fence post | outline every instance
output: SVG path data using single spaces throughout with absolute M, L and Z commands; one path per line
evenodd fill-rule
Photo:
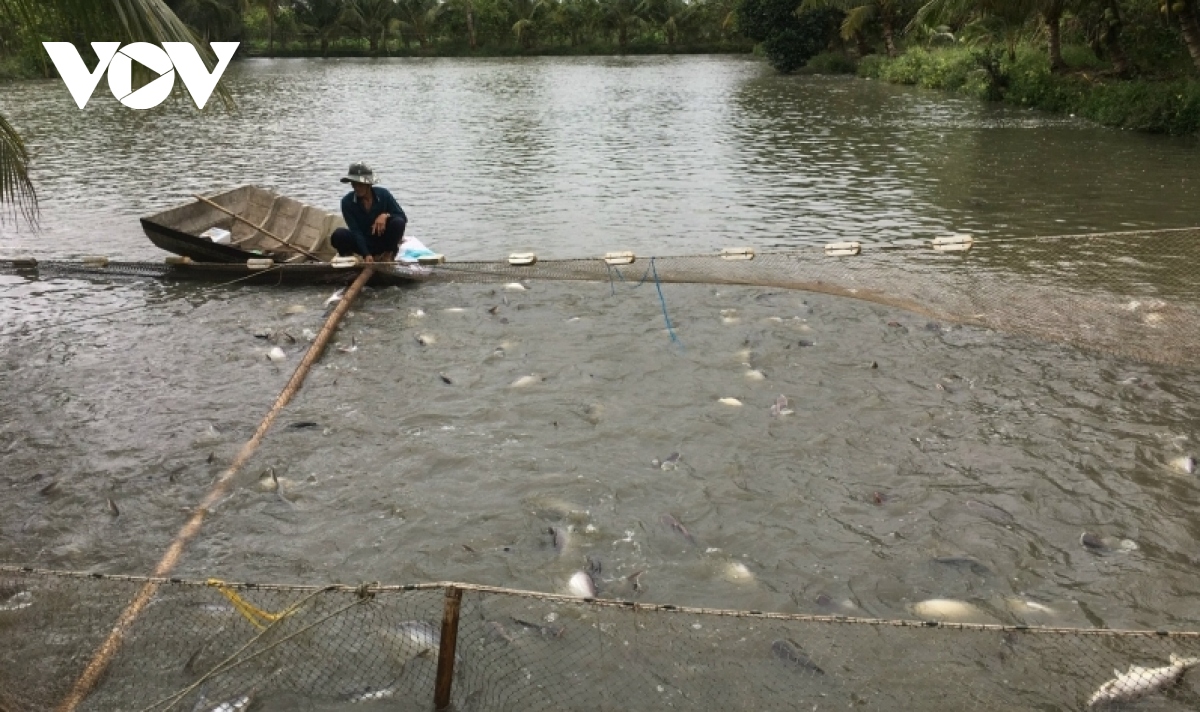
M 437 711 L 444 710 L 449 706 L 453 679 L 459 616 L 462 593 L 461 589 L 450 585 L 446 590 L 440 640 L 438 664 L 436 677 L 434 707 Z

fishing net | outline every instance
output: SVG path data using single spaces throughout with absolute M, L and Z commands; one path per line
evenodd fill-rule
M 617 283 L 685 283 L 749 285 L 812 291 L 858 299 L 915 312 L 934 320 L 973 325 L 1152 363 L 1187 365 L 1200 345 L 1200 283 L 1194 278 L 1194 256 L 1200 247 L 1200 228 L 1051 237 L 977 240 L 965 251 L 941 251 L 926 245 L 861 245 L 858 250 L 799 249 L 686 256 L 640 256 L 606 259 L 534 260 L 532 264 L 512 264 L 508 261 L 452 261 L 400 275 L 405 282 L 505 282 L 529 280 L 579 280 Z M 152 263 L 91 263 L 41 262 L 34 267 L 9 261 L 0 265 L 6 271 L 34 271 L 44 277 L 73 276 L 94 279 L 136 277 L 198 278 L 221 282 L 350 281 L 353 270 L 334 275 L 317 265 L 281 265 L 254 273 L 242 265 L 188 265 L 183 267 Z
M 9 568 L 0 570 L 0 632 L 0 705 L 7 710 L 50 709 L 64 697 L 124 606 L 151 585 L 147 606 L 129 629 L 110 667 L 79 710 L 239 709 L 246 702 L 277 709 L 426 709 L 433 705 L 441 668 L 445 699 L 457 710 L 552 710 L 769 709 L 1051 710 L 1104 709 L 1143 696 L 1148 710 L 1192 710 L 1200 703 L 1200 673 L 1186 671 L 1200 654 L 1200 634 L 1048 628 L 1025 625 L 958 624 L 708 610 L 627 602 L 603 602 L 464 584 L 308 587 L 146 579 Z M 451 617 L 458 628 L 451 647 L 441 634 Z M 1009 612 L 1014 620 L 1041 614 L 1036 606 Z

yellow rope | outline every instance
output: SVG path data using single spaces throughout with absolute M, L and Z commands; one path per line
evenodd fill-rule
M 274 623 L 294 613 L 302 604 L 295 604 L 281 612 L 273 614 L 265 611 L 255 606 L 244 599 L 232 588 L 219 579 L 211 578 L 206 581 L 207 585 L 215 588 L 227 598 L 235 608 L 239 612 L 253 625 L 260 630 L 265 629 L 268 624 Z

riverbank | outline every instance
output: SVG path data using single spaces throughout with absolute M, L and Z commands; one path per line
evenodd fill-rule
M 940 49 L 912 48 L 895 58 L 872 54 L 856 62 L 842 55 L 826 54 L 813 58 L 806 68 L 808 73 L 856 73 L 859 77 L 952 92 L 978 98 L 1086 118 L 1107 126 L 1156 133 L 1190 136 L 1200 135 L 1200 80 L 1190 77 L 1177 77 L 1122 79 L 1112 76 L 1105 66 L 1085 49 L 1075 48 L 1067 52 L 1072 71 L 1052 75 L 1045 53 L 1031 47 L 1019 48 L 1014 62 L 999 54 L 957 47 Z

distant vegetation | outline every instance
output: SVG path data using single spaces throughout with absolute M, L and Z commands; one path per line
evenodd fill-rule
M 741 0 L 738 10 L 738 27 L 757 43 L 772 65 L 784 72 L 844 72 L 891 82 L 959 92 L 980 98 L 1084 116 L 1108 125 L 1174 134 L 1200 134 L 1200 0 Z
M 166 4 L 203 41 L 241 41 L 245 53 L 270 56 L 337 56 L 583 54 L 707 52 L 749 52 L 753 45 L 735 27 L 736 0 L 165 0 Z M 39 42 L 50 38 L 42 27 L 5 26 L 0 22 L 0 75 L 39 75 L 47 70 Z

